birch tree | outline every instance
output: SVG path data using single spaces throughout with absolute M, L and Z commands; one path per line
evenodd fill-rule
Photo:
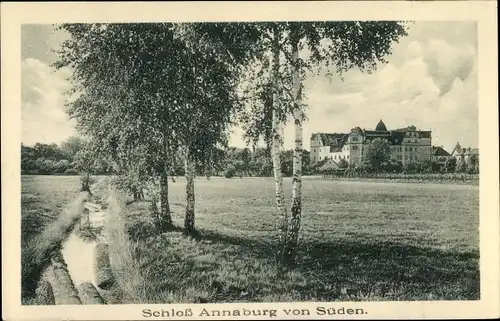
M 242 24 L 192 23 L 190 24 L 178 24 L 174 26 L 174 34 L 180 45 L 179 65 L 177 71 L 181 78 L 181 86 L 174 100 L 179 106 L 176 120 L 176 133 L 184 158 L 186 182 L 186 203 L 184 225 L 184 231 L 187 236 L 195 233 L 195 188 L 194 179 L 196 167 L 208 172 L 215 149 L 226 146 L 230 126 L 232 122 L 232 117 L 239 109 L 239 100 L 236 94 L 236 89 L 242 67 L 254 51 L 251 36 Z
M 171 152 L 177 148 L 176 129 L 174 120 L 178 111 L 176 104 L 170 103 L 172 97 L 170 89 L 178 87 L 179 81 L 174 72 L 177 68 L 178 44 L 174 39 L 171 24 L 66 24 L 59 27 L 69 33 L 69 39 L 62 44 L 59 53 L 59 60 L 55 63 L 55 68 L 70 67 L 73 72 L 71 79 L 73 84 L 72 93 L 78 95 L 68 103 L 68 114 L 77 121 L 77 129 L 97 142 L 103 153 L 108 152 L 120 166 L 121 170 L 126 173 L 138 166 L 144 167 L 143 176 L 161 179 L 161 190 L 160 194 L 162 225 L 167 226 L 171 224 L 170 210 L 168 204 L 168 171 Z M 148 155 L 147 162 L 141 156 L 141 152 Z M 140 164 L 133 164 L 138 160 L 142 160 Z
M 384 57 L 391 53 L 391 45 L 407 34 L 404 25 L 398 22 L 377 21 L 373 22 L 303 22 L 257 23 L 252 26 L 260 33 L 263 50 L 271 54 L 271 62 L 268 66 L 273 92 L 271 108 L 272 140 L 272 154 L 278 212 L 278 246 L 277 259 L 286 265 L 294 265 L 302 212 L 302 183 L 301 179 L 302 173 L 301 157 L 303 142 L 302 123 L 305 119 L 305 107 L 302 102 L 304 95 L 302 80 L 308 75 L 324 69 L 329 76 L 334 75 L 342 76 L 344 72 L 354 68 L 370 72 L 376 69 L 378 63 L 386 62 Z M 294 128 L 294 153 L 291 208 L 289 217 L 284 203 L 283 182 L 279 164 L 278 147 L 282 139 L 279 128 L 290 116 L 293 120 Z M 266 134 L 252 126 L 259 122 L 250 122 L 250 128 L 246 133 L 253 137 Z M 263 115 L 269 109 L 263 109 Z

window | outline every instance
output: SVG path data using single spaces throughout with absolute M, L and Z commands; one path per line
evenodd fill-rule
M 358 137 L 351 137 L 351 140 L 354 141 L 358 141 Z
M 316 157 L 313 157 L 314 162 L 316 159 Z
M 408 151 L 407 147 L 405 147 L 405 152 Z
M 353 151 L 354 150 L 357 150 L 358 148 L 358 146 L 352 146 Z
M 313 152 L 316 152 L 316 149 L 313 149 Z
M 347 159 L 349 159 L 349 155 L 347 155 Z
M 409 158 L 409 156 L 407 155 L 405 155 L 405 160 L 408 160 Z

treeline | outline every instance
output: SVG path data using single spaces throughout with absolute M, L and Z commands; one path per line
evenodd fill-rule
M 226 150 L 219 150 L 223 158 L 216 164 L 214 174 L 216 176 L 223 176 L 227 178 L 238 177 L 273 177 L 273 169 L 272 160 L 269 149 L 265 148 L 256 148 L 253 152 L 248 148 L 238 148 L 232 147 Z M 287 177 L 291 177 L 293 173 L 293 150 L 285 150 L 280 153 L 281 169 L 283 176 Z M 309 151 L 303 149 L 302 154 L 302 174 L 307 175 L 312 174 L 314 169 L 310 163 Z
M 445 163 L 439 163 L 435 161 L 412 162 L 403 165 L 402 162 L 393 160 L 383 162 L 378 169 L 363 163 L 358 166 L 348 167 L 346 173 L 354 174 L 371 173 L 369 174 L 380 173 L 409 174 L 449 174 L 453 173 L 470 174 L 479 174 L 479 160 L 476 154 L 466 161 L 458 162 L 455 157 L 449 157 Z
M 86 141 L 78 137 L 71 137 L 60 144 L 49 144 L 37 143 L 32 146 L 21 145 L 21 175 L 80 175 L 80 156 Z M 231 147 L 226 149 L 216 149 L 217 156 L 212 158 L 212 166 L 207 170 L 201 166 L 196 169 L 196 176 L 217 176 L 229 178 L 236 177 L 273 177 L 273 171 L 272 161 L 269 149 L 265 148 L 257 148 L 253 150 L 246 148 Z M 118 174 L 115 164 L 105 158 L 96 157 L 91 165 L 90 174 L 97 175 Z M 286 150 L 281 152 L 281 169 L 284 176 L 288 177 L 292 176 L 293 168 L 293 150 Z M 309 151 L 303 150 L 302 155 L 303 175 L 313 174 L 316 166 L 311 166 L 309 158 Z M 179 163 L 171 169 L 172 176 L 185 176 L 184 164 Z
M 79 175 L 79 164 L 80 156 L 85 145 L 85 141 L 78 137 L 71 137 L 60 144 L 49 144 L 37 143 L 32 146 L 21 144 L 21 175 Z M 105 159 L 100 159 L 92 165 L 92 174 L 99 175 L 108 174 L 112 172 L 113 166 Z

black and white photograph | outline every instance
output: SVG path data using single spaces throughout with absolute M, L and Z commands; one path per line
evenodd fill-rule
M 20 189 L 18 218 L 20 229 L 20 301 L 21 307 L 103 305 L 137 305 L 136 319 L 209 318 L 367 318 L 371 312 L 356 302 L 478 302 L 483 299 L 480 236 L 480 190 L 487 160 L 479 146 L 498 145 L 496 132 L 490 132 L 492 142 L 480 144 L 480 127 L 479 24 L 476 20 L 402 19 L 359 19 L 247 21 L 165 21 L 20 23 L 20 38 L 20 141 L 15 141 Z M 305 309 L 284 304 L 281 308 L 248 304 L 295 303 L 324 303 Z M 349 306 L 327 304 L 351 301 Z

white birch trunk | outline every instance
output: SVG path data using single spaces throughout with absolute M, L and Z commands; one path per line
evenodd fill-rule
M 292 44 L 292 63 L 293 67 L 292 82 L 292 92 L 294 101 L 293 112 L 295 141 L 293 157 L 293 170 L 292 193 L 291 218 L 288 231 L 287 242 L 285 253 L 285 262 L 294 264 L 296 253 L 301 220 L 302 208 L 301 203 L 302 193 L 302 161 L 303 139 L 303 134 L 301 108 L 302 101 L 301 92 L 300 67 L 299 60 L 298 41 Z
M 273 165 L 273 170 L 275 182 L 276 199 L 278 214 L 278 248 L 277 257 L 278 261 L 282 261 L 286 242 L 288 219 L 284 196 L 283 179 L 281 168 L 280 152 L 281 148 L 280 112 L 278 80 L 279 76 L 279 32 L 275 26 L 274 33 L 272 59 L 272 69 L 273 99 L 272 126 L 272 137 L 271 154 Z

